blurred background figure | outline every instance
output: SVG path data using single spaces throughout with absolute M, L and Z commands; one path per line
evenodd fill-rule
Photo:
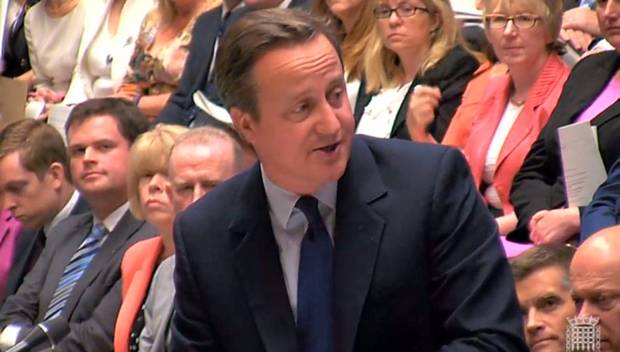
M 316 0 L 312 9 L 313 14 L 323 17 L 332 25 L 340 36 L 344 65 L 345 76 L 347 83 L 347 91 L 352 108 L 354 109 L 357 98 L 364 67 L 363 56 L 369 37 L 374 29 L 374 17 L 372 14 L 373 1 L 363 0 Z
M 355 132 L 384 138 L 398 138 L 418 140 L 442 140 L 450 121 L 460 102 L 464 89 L 479 65 L 478 60 L 461 46 L 460 33 L 448 0 L 375 0 L 373 10 L 375 18 L 375 30 L 368 41 L 368 48 L 365 53 L 363 92 L 358 98 L 355 114 L 357 128 Z
M 576 307 L 571 295 L 571 288 L 569 274 L 570 262 L 576 250 L 572 247 L 561 244 L 559 245 L 545 245 L 531 248 L 518 256 L 510 260 L 511 267 L 516 286 L 516 290 L 519 303 L 523 316 L 523 325 L 525 338 L 530 351 L 543 352 L 563 352 L 566 348 L 566 341 L 567 319 L 574 316 L 576 312 Z
M 73 73 L 69 89 L 63 101 L 67 105 L 76 104 L 88 99 L 104 97 L 114 93 L 121 83 L 126 74 L 144 16 L 155 6 L 155 0 L 99 0 L 92 3 L 87 14 L 84 31 L 78 53 L 77 65 Z
M 184 69 L 189 50 L 193 27 L 197 17 L 202 13 L 218 5 L 221 0 L 181 0 L 177 1 L 167 0 L 158 0 L 157 8 L 148 14 L 143 21 L 133 54 L 130 60 L 128 73 L 114 95 L 134 102 L 143 113 L 152 121 L 163 108 L 171 94 L 177 87 Z
M 2 36 L 2 40 L 0 50 L 0 75 L 11 78 L 17 78 L 21 80 L 30 81 L 32 72 L 30 71 L 31 67 L 24 29 L 24 18 L 27 10 L 38 2 L 38 0 L 5 0 L 0 5 L 0 23 Z
M 561 46 L 557 42 L 563 10 L 562 0 L 485 0 L 484 20 L 487 36 L 499 61 L 507 65 L 508 73 L 492 79 L 489 83 L 479 111 L 473 122 L 471 133 L 464 150 L 470 165 L 476 184 L 498 224 L 500 234 L 505 235 L 515 229 L 517 222 L 509 197 L 513 179 L 534 142 L 547 122 L 556 104 L 570 70 L 557 53 Z
M 43 0 L 35 5 L 26 12 L 25 19 L 25 35 L 28 46 L 29 56 L 32 68 L 32 83 L 35 90 L 30 99 L 48 103 L 59 103 L 63 98 L 68 88 L 76 64 L 79 46 L 83 30 L 86 13 L 94 0 Z
M 571 72 L 556 106 L 546 126 L 532 146 L 513 182 L 510 198 L 518 219 L 517 230 L 509 235 L 509 239 L 521 241 L 531 241 L 538 244 L 564 242 L 576 236 L 580 229 L 580 212 L 577 206 L 568 207 L 567 203 L 557 131 L 559 127 L 578 122 L 586 122 L 595 127 L 599 151 L 606 171 L 608 171 L 620 155 L 618 140 L 620 133 L 620 105 L 618 98 L 620 91 L 620 76 L 618 72 L 620 65 L 620 34 L 616 29 L 620 24 L 620 2 L 614 1 L 599 2 L 596 11 L 601 30 L 606 39 L 616 49 L 591 55 L 581 60 Z

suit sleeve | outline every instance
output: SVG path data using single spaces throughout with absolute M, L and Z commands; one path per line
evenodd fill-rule
M 588 237 L 600 230 L 615 225 L 619 224 L 618 213 L 618 206 L 620 202 L 620 162 L 616 162 L 612 167 L 609 173 L 607 180 L 597 189 L 590 204 L 585 209 L 582 215 L 581 222 L 581 228 L 580 241 L 584 241 Z
M 443 155 L 439 166 L 433 193 L 430 224 L 433 231 L 430 241 L 431 280 L 430 295 L 437 327 L 443 339 L 440 351 L 526 351 L 521 333 L 523 328 L 512 277 L 508 263 L 502 250 L 496 225 L 480 198 L 468 170 L 466 162 L 459 151 L 451 149 Z
M 184 216 L 180 214 L 175 223 L 174 239 L 175 243 L 176 263 L 174 277 L 176 291 L 175 298 L 175 311 L 172 318 L 171 337 L 171 351 L 196 352 L 223 352 L 222 348 L 217 341 L 214 330 L 209 320 L 206 307 L 203 303 L 204 298 L 200 295 L 193 269 L 191 266 L 186 247 L 184 237 L 193 235 L 183 225 Z
M 8 297 L 0 310 L 0 331 L 10 324 L 15 324 L 24 325 L 25 329 L 33 326 L 36 322 L 39 311 L 40 293 L 43 289 L 44 284 L 52 257 L 55 251 L 51 246 L 46 246 L 30 272 L 25 277 L 23 282 L 19 287 L 16 293 Z

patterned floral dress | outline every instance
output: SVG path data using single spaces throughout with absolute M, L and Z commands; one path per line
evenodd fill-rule
M 191 39 L 191 32 L 197 17 L 202 11 L 198 15 L 191 19 L 182 31 L 169 43 L 154 50 L 153 45 L 161 23 L 161 16 L 158 10 L 153 10 L 144 19 L 134 52 L 129 63 L 129 69 L 123 83 L 138 85 L 140 94 L 147 95 L 155 95 L 173 92 L 177 87 L 183 71 L 188 54 L 188 49 Z

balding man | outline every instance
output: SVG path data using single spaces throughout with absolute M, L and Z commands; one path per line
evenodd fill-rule
M 581 302 L 580 316 L 594 316 L 600 318 L 599 324 L 601 329 L 601 351 L 620 351 L 620 255 L 620 226 L 615 226 L 600 231 L 589 238 L 578 248 L 571 263 L 570 273 L 574 297 L 578 303 Z
M 171 187 L 167 191 L 176 212 L 182 211 L 215 187 L 243 170 L 256 160 L 253 154 L 239 138 L 234 130 L 227 128 L 201 127 L 190 130 L 183 134 L 175 143 L 168 162 Z M 173 255 L 161 263 L 153 279 L 150 291 L 145 303 L 145 326 L 140 337 L 140 350 L 151 351 L 166 351 L 169 338 L 169 324 L 173 309 L 174 290 L 172 277 L 174 269 L 175 259 Z

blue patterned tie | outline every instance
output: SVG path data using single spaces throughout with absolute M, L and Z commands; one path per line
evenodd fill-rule
M 91 231 L 74 254 L 66 267 L 55 291 L 44 318 L 46 320 L 56 317 L 61 314 L 69 296 L 76 284 L 88 267 L 93 258 L 96 254 L 107 231 L 103 224 L 98 223 L 94 225 Z
M 301 245 L 298 281 L 297 324 L 297 335 L 301 352 L 333 352 L 333 324 L 332 301 L 332 242 L 318 209 L 318 202 L 316 198 L 309 196 L 302 196 L 294 206 L 303 212 L 309 223 Z

